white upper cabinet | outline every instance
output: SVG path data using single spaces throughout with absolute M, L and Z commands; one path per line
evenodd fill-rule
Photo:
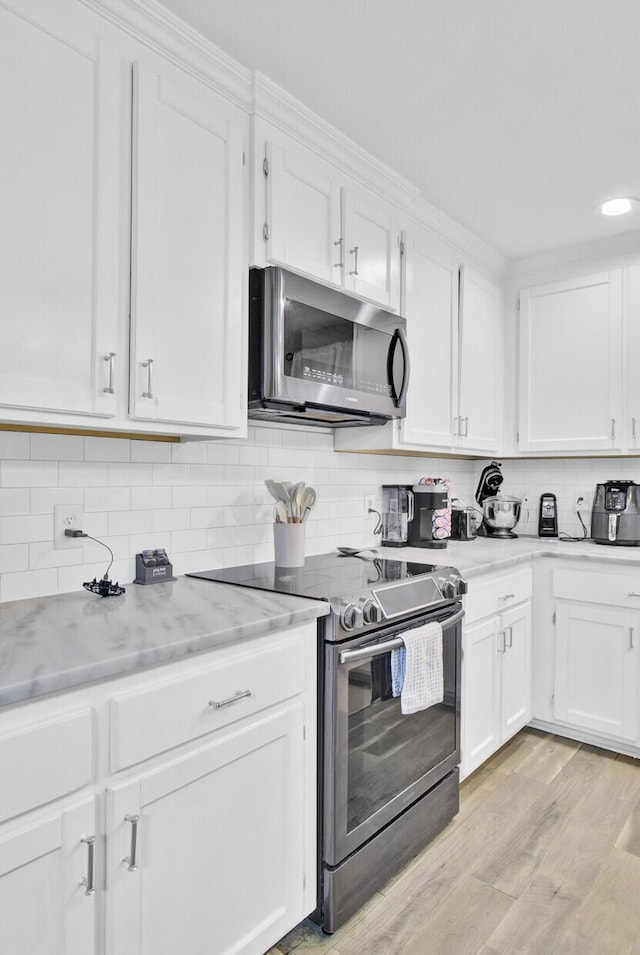
M 285 149 L 274 143 L 267 143 L 264 170 L 267 177 L 264 236 L 267 260 L 340 287 L 342 281 L 341 240 L 341 211 L 340 188 L 335 175 L 313 152 L 301 146 L 297 149 Z
M 520 408 L 519 449 L 525 451 L 571 451 L 620 450 L 624 444 L 622 413 L 622 270 L 613 270 L 568 281 L 526 289 L 520 295 Z
M 240 427 L 244 396 L 242 362 L 243 292 L 246 276 L 243 241 L 243 138 L 241 129 L 228 119 L 216 93 L 185 76 L 168 76 L 134 64 L 131 381 L 130 412 L 134 418 L 221 430 Z
M 345 289 L 394 310 L 400 309 L 400 237 L 392 207 L 378 198 L 371 191 L 360 188 L 344 188 L 342 192 L 343 224 L 341 249 L 342 253 L 343 279 Z
M 633 264 L 629 270 L 628 299 L 628 314 L 626 346 L 624 350 L 627 357 L 626 365 L 628 370 L 627 374 L 626 413 L 623 420 L 629 451 L 636 452 L 640 449 L 640 377 L 635 371 L 640 365 L 640 264 Z
M 119 352 L 117 332 L 118 292 L 119 85 L 118 58 L 114 50 L 91 33 L 39 3 L 23 0 L 0 7 L 0 97 L 2 121 L 0 156 L 0 405 L 13 410 L 2 414 L 5 419 L 35 421 L 34 412 L 41 409 L 73 415 L 77 426 L 83 426 L 82 415 L 112 416 L 115 412 L 115 376 L 118 365 L 123 367 L 127 357 Z
M 503 363 L 502 343 L 503 339 L 503 321 L 500 289 L 484 275 L 464 265 L 460 273 L 459 340 L 459 401 L 455 431 L 457 447 L 464 450 L 494 452 L 498 450 L 501 438 L 500 385 Z
M 458 265 L 450 249 L 422 230 L 416 230 L 406 235 L 404 252 L 403 311 L 407 321 L 407 335 L 412 366 L 407 401 L 407 414 L 401 425 L 400 442 L 410 445 L 450 448 L 453 444 L 453 422 L 457 400 Z
M 254 260 L 257 264 L 270 263 L 280 265 L 350 292 L 395 311 L 400 308 L 400 237 L 394 207 L 371 190 L 340 172 L 337 167 L 312 150 L 287 137 L 263 138 L 262 128 L 258 126 L 256 151 L 255 212 L 256 246 Z

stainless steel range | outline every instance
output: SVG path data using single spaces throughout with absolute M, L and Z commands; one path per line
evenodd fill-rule
M 331 614 L 319 620 L 319 761 L 318 906 L 314 916 L 328 933 L 335 931 L 386 881 L 448 824 L 459 808 L 461 622 L 463 614 L 460 598 L 466 591 L 466 583 L 455 568 L 373 557 L 369 559 L 332 554 L 308 557 L 301 569 L 284 569 L 268 563 L 194 573 L 190 576 L 329 601 Z M 435 620 L 442 624 L 444 701 L 412 715 L 402 715 L 399 698 L 392 695 L 388 680 L 391 652 L 403 645 L 402 632 Z

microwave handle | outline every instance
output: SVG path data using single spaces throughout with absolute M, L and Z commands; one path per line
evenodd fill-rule
M 404 332 L 401 328 L 397 328 L 394 332 L 389 348 L 387 363 L 387 367 L 388 381 L 391 391 L 392 398 L 396 407 L 400 406 L 405 398 L 409 382 L 410 372 L 410 365 L 407 342 Z M 401 346 L 403 357 L 403 365 L 404 363 L 402 382 L 399 393 L 397 392 L 393 375 L 393 362 L 397 346 Z

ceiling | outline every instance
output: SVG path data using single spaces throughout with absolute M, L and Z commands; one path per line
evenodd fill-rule
M 596 203 L 616 195 L 640 196 L 640 2 L 634 0 L 245 0 L 162 0 L 166 6 L 247 67 L 262 72 L 419 188 L 425 198 L 511 259 L 640 229 L 640 208 L 624 218 L 606 219 L 594 212 Z

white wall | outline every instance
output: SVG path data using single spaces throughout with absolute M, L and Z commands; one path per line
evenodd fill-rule
M 144 548 L 166 547 L 177 572 L 273 560 L 272 529 L 273 503 L 263 483 L 265 478 L 307 481 L 318 489 L 318 502 L 307 523 L 307 554 L 324 553 L 340 544 L 360 546 L 373 544 L 374 515 L 364 517 L 364 493 L 374 492 L 380 500 L 382 483 L 413 483 L 424 475 L 452 477 L 457 495 L 471 497 L 473 462 L 354 454 L 334 452 L 331 432 L 250 426 L 248 440 L 178 444 L 64 435 L 0 432 L 0 597 L 2 601 L 81 589 L 82 582 L 105 573 L 108 551 L 89 540 L 77 548 L 57 550 L 53 547 L 53 505 L 63 502 L 84 507 L 84 531 L 107 542 L 116 555 L 110 577 L 126 584 L 135 576 L 135 554 Z

